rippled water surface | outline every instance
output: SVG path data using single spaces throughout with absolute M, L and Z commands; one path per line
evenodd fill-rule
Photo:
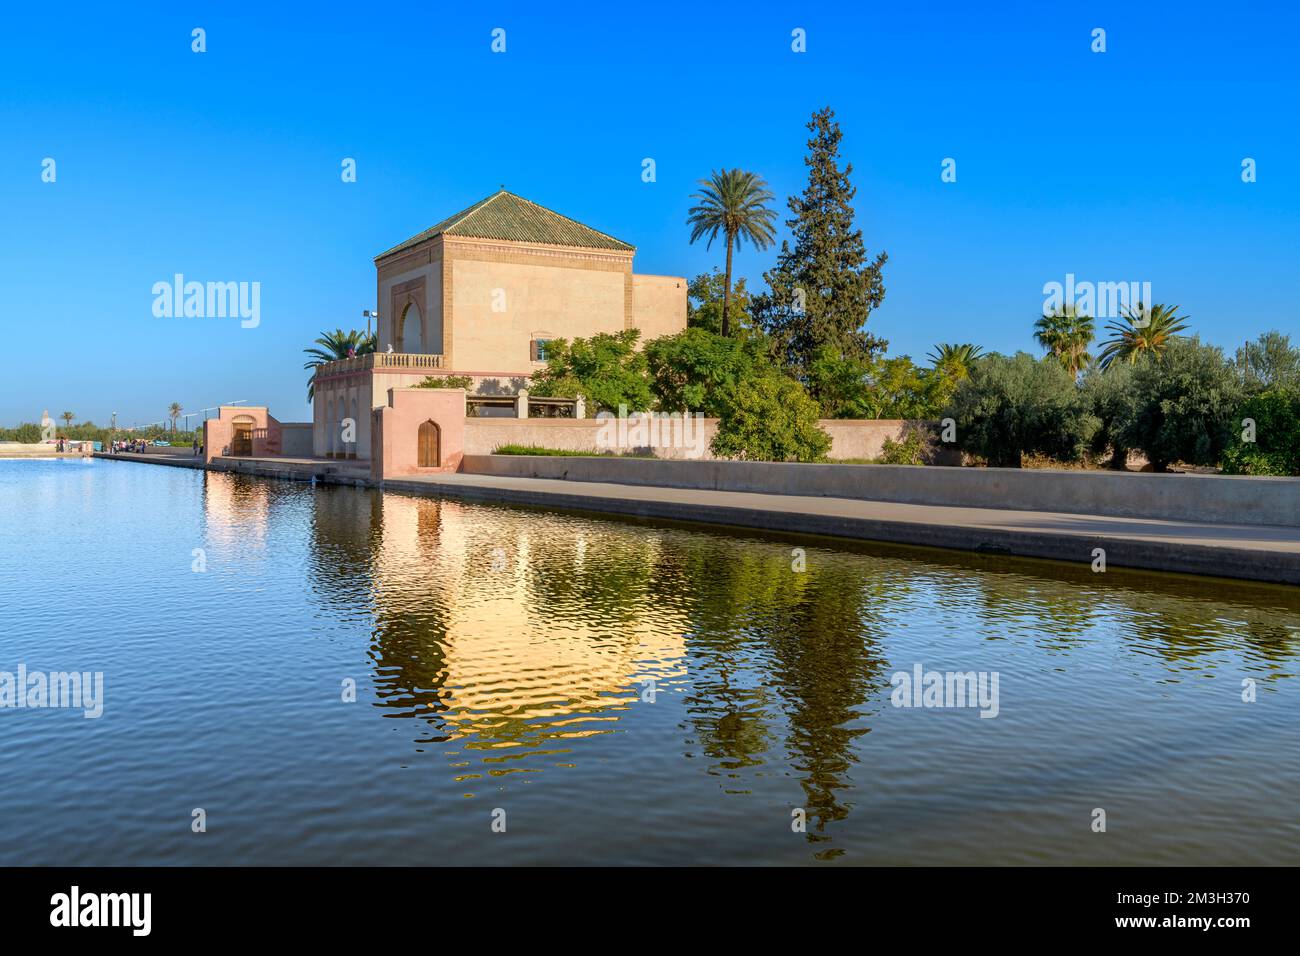
M 781 539 L 255 479 L 120 462 L 0 461 L 0 671 L 102 671 L 106 696 L 99 720 L 70 709 L 0 708 L 0 864 L 917 863 L 1201 864 L 1300 863 L 1300 602 L 1294 589 L 895 548 Z M 972 708 L 895 708 L 891 675 L 927 670 L 998 673 L 998 716 L 985 720 Z M 207 832 L 191 832 L 195 809 L 205 812 Z M 1106 833 L 1092 832 L 1096 809 L 1106 811 Z

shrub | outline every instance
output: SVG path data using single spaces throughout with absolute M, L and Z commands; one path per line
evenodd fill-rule
M 900 440 L 885 438 L 882 448 L 882 454 L 878 460 L 880 464 L 901 465 L 924 465 L 931 454 L 932 442 L 931 437 L 923 426 L 911 424 L 905 427 Z
M 17 427 L 9 429 L 0 429 L 0 441 L 10 441 L 27 444 L 39 443 L 42 439 L 41 425 L 34 423 L 21 423 Z
M 599 333 L 588 339 L 575 339 L 571 344 L 562 338 L 547 341 L 547 367 L 532 377 L 531 395 L 553 397 L 585 397 L 593 412 L 601 410 L 617 411 L 621 404 L 634 411 L 649 409 L 654 399 L 649 383 L 645 355 L 636 348 L 640 330 L 631 329 L 616 333 Z
M 1219 348 L 1201 344 L 1198 338 L 1173 338 L 1162 354 L 1142 356 L 1135 365 L 1132 378 L 1133 410 L 1130 419 L 1118 430 L 1118 440 L 1126 446 L 1143 451 L 1155 471 L 1165 471 L 1173 461 L 1199 465 L 1217 465 L 1230 441 L 1243 393 L 1239 378 Z
M 991 353 L 974 363 L 967 378 L 959 383 L 946 413 L 955 420 L 958 445 L 965 451 L 982 457 L 993 467 L 1021 467 L 1024 454 L 1040 454 L 1067 461 L 1082 456 L 1098 425 L 1072 375 L 1054 358 L 1038 360 L 1023 351 L 1011 357 Z
M 824 461 L 831 444 L 830 438 L 818 425 L 819 408 L 796 381 L 780 373 L 771 373 L 742 383 L 729 398 L 711 446 L 713 453 L 721 457 L 760 461 Z
M 412 387 L 433 389 L 444 388 L 462 388 L 468 391 L 472 391 L 474 384 L 472 377 L 468 376 L 456 376 L 428 376 Z
M 616 457 L 639 458 L 653 458 L 653 455 L 637 455 L 625 453 L 621 454 L 611 451 L 589 451 L 558 449 L 540 446 L 524 445 L 511 443 L 495 447 L 492 454 L 502 455 L 568 457 Z
M 1289 336 L 1275 330 L 1263 334 L 1254 341 L 1245 344 L 1236 352 L 1235 365 L 1244 387 L 1251 392 L 1294 390 L 1300 388 L 1300 348 L 1291 346 Z
M 1287 476 L 1300 476 L 1300 391 L 1274 390 L 1252 397 L 1241 405 L 1235 424 L 1241 424 L 1241 429 L 1224 453 L 1223 470 L 1229 474 Z M 1253 441 L 1248 441 L 1245 419 L 1253 420 Z
M 743 383 L 758 375 L 770 374 L 772 370 L 759 339 L 725 338 L 709 329 L 692 327 L 674 335 L 661 337 L 648 343 L 645 349 L 651 387 L 661 410 L 671 412 L 698 412 L 710 417 L 720 417 L 730 395 Z
M 809 392 L 816 397 L 825 418 L 881 419 L 917 419 L 933 417 L 946 405 L 952 394 L 956 379 L 942 372 L 918 368 L 907 355 L 887 358 L 874 354 L 844 357 L 831 347 L 824 347 L 817 352 L 808 369 Z
M 1110 452 L 1110 468 L 1125 470 L 1129 449 L 1122 438 L 1135 413 L 1132 366 L 1125 362 L 1115 362 L 1106 368 L 1096 365 L 1091 365 L 1085 373 L 1082 384 L 1083 393 L 1092 415 L 1096 418 L 1098 425 L 1091 442 L 1091 451 L 1098 456 Z

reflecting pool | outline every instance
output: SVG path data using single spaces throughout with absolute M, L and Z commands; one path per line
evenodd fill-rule
M 103 673 L 103 715 L 88 720 L 77 707 L 0 707 L 0 864 L 695 864 L 1300 864 L 1300 597 L 1295 589 L 986 556 L 782 537 L 280 482 L 122 462 L 0 461 L 0 671 Z M 951 699 L 951 679 L 935 701 L 902 683 L 919 672 L 996 678 L 996 714 Z

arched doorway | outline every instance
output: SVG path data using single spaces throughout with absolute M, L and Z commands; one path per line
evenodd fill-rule
M 256 423 L 251 416 L 241 415 L 232 419 L 232 436 L 231 455 L 236 456 L 251 456 L 253 452 L 253 430 Z
M 421 313 L 417 304 L 413 300 L 405 307 L 400 320 L 400 335 L 398 351 L 404 353 L 419 354 L 423 352 Z
M 429 420 L 419 425 L 418 438 L 418 454 L 417 461 L 418 467 L 440 467 L 440 428 L 433 420 Z

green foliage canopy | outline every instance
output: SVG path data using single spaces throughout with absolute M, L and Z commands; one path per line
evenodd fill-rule
M 564 339 L 552 339 L 547 342 L 547 365 L 532 378 L 531 395 L 557 397 L 585 397 L 591 414 L 605 409 L 617 413 L 620 405 L 625 405 L 628 411 L 644 411 L 651 408 L 654 398 L 649 382 L 645 355 L 636 347 L 640 333 L 636 328 L 613 333 L 600 333 L 587 339 L 577 338 L 571 343 Z

